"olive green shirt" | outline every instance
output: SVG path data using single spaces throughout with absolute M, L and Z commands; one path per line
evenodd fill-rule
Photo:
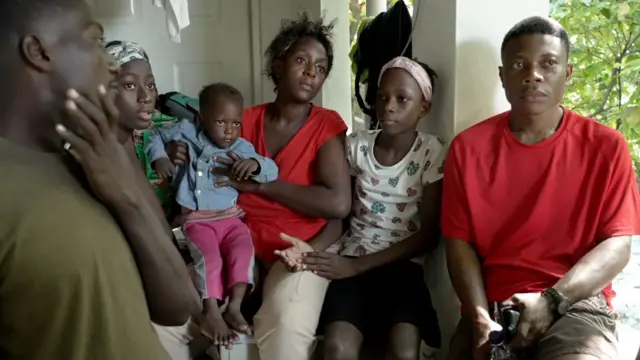
M 0 247 L 0 359 L 12 360 L 170 360 L 152 327 L 140 276 L 130 249 L 120 229 L 106 208 L 90 195 L 68 171 L 58 156 L 32 151 L 0 139 Z

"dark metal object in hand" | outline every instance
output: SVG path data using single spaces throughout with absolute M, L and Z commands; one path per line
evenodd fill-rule
M 502 330 L 491 332 L 489 338 L 491 345 L 491 360 L 517 360 L 517 358 L 505 345 L 511 342 L 515 336 L 520 315 L 519 310 L 515 307 L 501 307 L 497 304 L 495 304 L 494 313 L 494 318 L 496 322 L 502 326 Z

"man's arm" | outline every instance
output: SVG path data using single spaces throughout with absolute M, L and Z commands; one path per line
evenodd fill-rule
M 144 197 L 140 196 L 136 201 L 125 204 L 119 204 L 113 208 L 115 215 L 118 220 L 132 250 L 141 276 L 152 321 L 160 325 L 169 326 L 179 326 L 185 324 L 191 314 L 197 311 L 194 307 L 192 288 L 186 267 L 177 250 L 150 206 Z
M 453 140 L 445 161 L 443 183 L 442 218 L 441 224 L 443 235 L 445 239 L 445 246 L 447 265 L 450 278 L 455 291 L 461 302 L 466 315 L 475 321 L 482 321 L 489 319 L 488 306 L 479 256 L 473 245 L 472 240 L 470 212 L 463 180 L 463 164 L 460 158 L 462 150 L 461 140 L 459 138 Z
M 554 285 L 554 289 L 569 299 L 571 303 L 584 299 L 600 292 L 623 270 L 630 258 L 632 236 L 640 234 L 640 196 L 628 146 L 621 134 L 614 131 L 611 146 L 607 149 L 606 142 L 600 151 L 610 151 L 609 174 L 609 181 L 608 186 L 605 190 L 604 201 L 598 221 L 597 239 L 605 239 L 599 243 L 572 267 L 568 273 Z
M 316 166 L 318 179 L 317 184 L 309 186 L 299 185 L 279 180 L 261 185 L 260 193 L 288 207 L 308 216 L 315 217 L 342 219 L 349 214 L 352 200 L 351 196 L 350 177 L 344 149 L 345 137 L 343 133 L 330 139 L 320 148 L 316 160 Z
M 423 191 L 421 210 L 421 226 L 420 230 L 404 240 L 388 248 L 381 251 L 363 256 L 355 259 L 356 268 L 358 273 L 362 273 L 383 265 L 403 259 L 410 259 L 436 247 L 439 237 L 439 228 L 442 186 L 442 180 L 437 182 L 425 185 Z
M 629 261 L 631 253 L 631 236 L 620 236 L 610 238 L 605 240 L 600 243 L 576 263 L 565 276 L 552 287 L 567 298 L 571 304 L 594 295 L 602 291 L 622 271 Z
M 450 238 L 445 238 L 446 257 L 449 275 L 451 279 L 453 287 L 461 302 L 465 312 L 471 319 L 484 318 L 489 318 L 488 307 L 480 263 L 477 253 L 469 243 L 462 240 Z
M 125 148 L 135 166 L 137 185 L 141 192 L 141 199 L 134 204 L 122 204 L 113 210 L 120 223 L 134 255 L 141 276 L 152 322 L 165 326 L 176 326 L 183 325 L 188 319 L 189 315 L 201 313 L 201 303 L 194 287 L 189 277 L 186 266 L 172 240 L 172 232 L 166 220 L 159 202 L 140 166 L 132 142 L 125 144 Z

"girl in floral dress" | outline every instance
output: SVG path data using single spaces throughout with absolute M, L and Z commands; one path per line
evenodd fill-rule
M 303 267 L 331 280 L 322 313 L 325 333 L 325 359 L 358 359 L 363 339 L 381 340 L 388 345 L 386 359 L 419 359 L 421 341 L 434 348 L 440 347 L 440 333 L 435 311 L 431 305 L 430 294 L 424 281 L 423 254 L 437 244 L 443 162 L 445 151 L 444 143 L 438 137 L 415 130 L 418 123 L 430 110 L 435 74 L 429 67 L 404 57 L 398 57 L 386 64 L 381 71 L 376 109 L 381 129 L 372 131 L 365 130 L 352 133 L 346 140 L 347 154 L 355 186 L 350 226 L 337 245 L 328 251 L 307 253 L 303 259 Z

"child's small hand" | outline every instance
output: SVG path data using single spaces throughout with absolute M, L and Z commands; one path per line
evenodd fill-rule
M 163 180 L 167 180 L 171 178 L 175 175 L 175 170 L 176 172 L 175 166 L 169 158 L 162 158 L 153 162 L 153 165 L 158 176 Z
M 187 144 L 181 141 L 171 141 L 165 145 L 165 150 L 169 158 L 176 165 L 186 165 L 189 161 L 189 156 Z
M 244 159 L 236 161 L 233 165 L 231 169 L 231 174 L 233 179 L 240 180 L 247 180 L 252 176 L 257 174 L 260 170 L 260 166 L 257 160 L 249 158 L 250 159 Z

